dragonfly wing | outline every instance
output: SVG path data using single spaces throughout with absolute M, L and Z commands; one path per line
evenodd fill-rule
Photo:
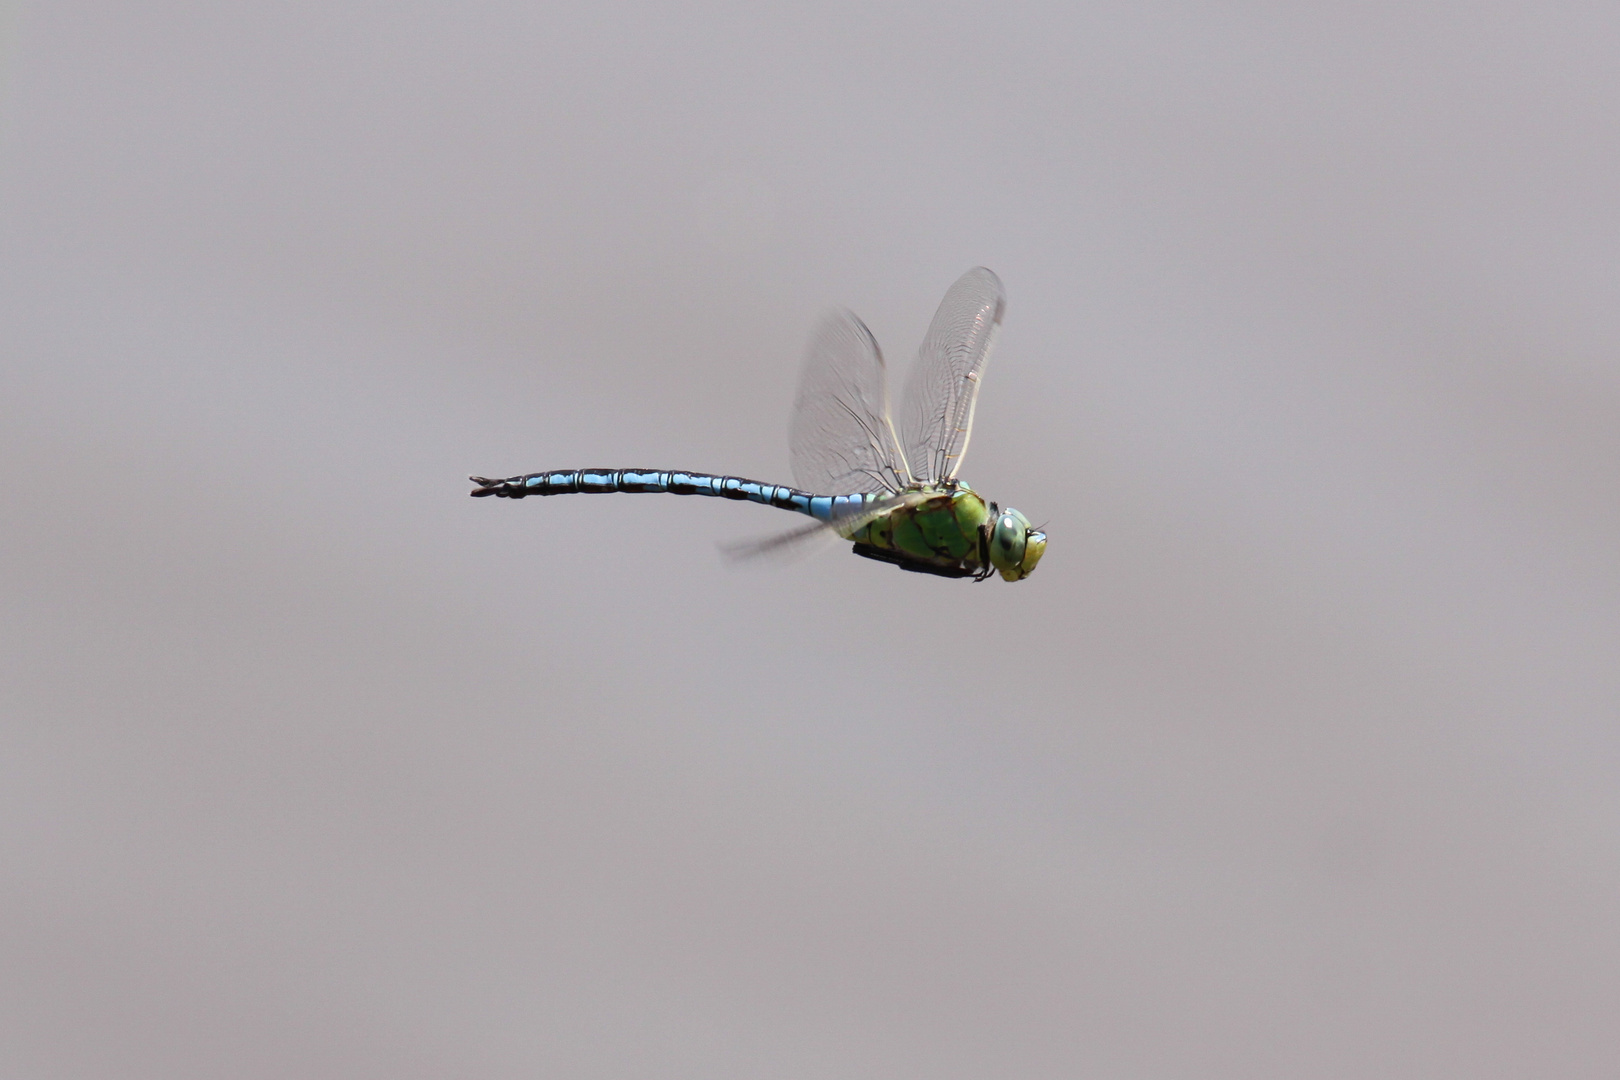
M 790 428 L 790 451 L 794 479 L 800 488 L 819 494 L 897 492 L 909 484 L 910 474 L 890 417 L 887 376 L 882 355 L 869 329 L 855 314 L 846 311 L 828 315 L 814 333 L 804 364 Z
M 968 445 L 980 382 L 1004 314 L 1005 296 L 999 279 L 989 270 L 980 266 L 966 273 L 949 289 L 929 329 L 907 384 L 902 414 L 904 452 L 916 479 L 925 483 L 938 483 L 955 478 Z

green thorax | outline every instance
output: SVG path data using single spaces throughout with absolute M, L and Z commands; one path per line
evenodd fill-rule
M 928 486 L 917 490 L 929 497 L 923 502 L 890 510 L 862 527 L 844 534 L 849 540 L 905 556 L 908 560 L 940 567 L 977 571 L 985 565 L 980 535 L 993 516 L 986 502 L 966 484 L 956 483 L 951 486 Z

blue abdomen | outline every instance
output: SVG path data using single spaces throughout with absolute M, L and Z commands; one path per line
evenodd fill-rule
M 825 521 L 857 511 L 880 496 L 867 494 L 819 495 L 779 485 L 767 484 L 739 477 L 683 471 L 591 468 L 541 472 L 499 480 L 479 477 L 470 478 L 481 487 L 470 493 L 475 497 L 517 498 L 582 493 L 666 493 L 680 495 L 699 495 L 749 501 L 798 512 Z

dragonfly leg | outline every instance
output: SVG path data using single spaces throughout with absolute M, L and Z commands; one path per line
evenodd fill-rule
M 991 502 L 989 506 L 989 519 L 978 526 L 978 554 L 980 567 L 973 580 L 981 582 L 989 578 L 995 570 L 990 559 L 990 544 L 993 533 L 992 523 L 999 517 L 999 508 L 997 503 Z
M 856 542 L 852 549 L 855 554 L 868 558 L 893 564 L 904 570 L 952 578 L 973 577 L 976 571 L 958 566 L 945 566 L 917 561 L 899 552 L 862 543 Z

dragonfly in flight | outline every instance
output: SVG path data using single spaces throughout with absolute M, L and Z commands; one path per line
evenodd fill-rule
M 997 275 L 982 267 L 969 270 L 949 289 L 930 326 L 905 389 L 898 429 L 891 416 L 885 362 L 871 331 L 850 311 L 827 315 L 812 338 L 802 373 L 790 427 L 791 462 L 797 489 L 708 473 L 646 469 L 579 469 L 546 471 L 500 479 L 472 476 L 474 497 L 518 498 L 585 493 L 669 493 L 745 500 L 794 511 L 815 519 L 815 524 L 752 548 L 756 552 L 778 547 L 813 533 L 830 531 L 853 543 L 853 553 L 913 571 L 958 578 L 1021 580 L 1031 573 L 1044 553 L 1047 537 L 1016 510 L 990 503 L 957 477 L 971 434 L 980 382 L 1004 315 L 1005 295 Z

